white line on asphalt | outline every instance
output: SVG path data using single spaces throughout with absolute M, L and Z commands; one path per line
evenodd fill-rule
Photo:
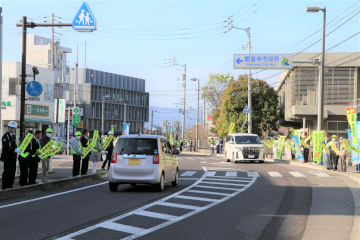
M 99 224 L 99 227 L 105 228 L 118 231 L 134 234 L 140 233 L 141 232 L 145 230 L 146 229 L 131 226 L 127 225 L 125 225 L 113 222 L 105 222 L 101 224 Z
M 218 176 L 211 176 L 211 178 L 220 178 L 224 179 L 222 178 L 231 179 L 240 179 L 249 180 L 249 181 L 253 178 L 245 177 L 232 177 Z M 209 175 L 208 177 L 210 177 Z
M 195 174 L 197 172 L 195 171 L 186 171 L 186 172 L 180 175 L 181 176 L 191 176 Z
M 299 172 L 288 172 L 295 177 L 306 177 L 306 176 Z
M 226 172 L 225 176 L 228 177 L 236 177 L 237 176 L 237 172 Z
M 248 172 L 248 177 L 260 177 L 258 173 L 256 172 L 249 172 L 248 170 L 247 174 Z
M 137 211 L 133 214 L 144 216 L 155 218 L 167 220 L 171 220 L 175 218 L 177 218 L 177 216 L 176 216 L 165 214 L 154 212 L 147 211 L 143 210 L 144 211 Z
M 220 201 L 216 199 L 206 198 L 196 197 L 188 196 L 180 195 L 176 195 L 178 196 L 174 196 L 174 198 L 178 198 L 182 199 L 193 200 L 202 201 L 215 202 Z
M 202 184 L 210 184 L 221 185 L 225 185 L 240 186 L 246 186 L 246 183 L 245 185 L 243 184 L 226 183 L 212 182 L 202 181 L 201 185 Z
M 103 185 L 108 183 L 109 182 L 104 182 L 102 183 L 101 183 L 85 187 L 76 189 L 63 192 L 46 196 L 29 200 L 19 202 L 6 205 L 0 206 L 0 209 L 8 207 L 22 204 L 35 201 L 49 198 L 65 194 L 82 190 L 98 186 Z
M 284 177 L 278 172 L 268 172 L 268 174 L 272 177 Z
M 197 180 L 201 178 L 185 178 L 179 177 L 179 180 Z
M 330 177 L 330 175 L 323 173 L 319 171 L 311 171 L 309 172 L 319 177 Z
M 215 176 L 216 172 L 217 171 L 212 171 L 214 172 L 207 172 L 206 176 Z
M 247 180 L 249 179 L 244 180 L 230 179 L 226 179 L 225 177 L 223 178 L 217 178 L 207 177 L 203 180 L 219 181 L 223 181 L 238 182 L 251 182 L 249 181 Z
M 160 202 L 156 204 L 159 205 L 171 207 L 181 208 L 195 210 L 199 208 L 200 208 L 202 207 L 188 205 L 180 204 L 173 203 L 167 202 Z
M 206 194 L 217 195 L 226 196 L 230 195 L 227 193 L 223 193 L 215 192 L 207 191 L 193 190 L 189 190 L 186 192 L 191 192 L 195 193 Z
M 207 188 L 214 189 L 228 190 L 237 191 L 240 189 L 236 188 L 231 188 L 219 187 L 209 186 L 201 185 L 197 185 L 193 187 Z

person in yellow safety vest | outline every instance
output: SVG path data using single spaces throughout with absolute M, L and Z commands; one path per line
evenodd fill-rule
M 20 167 L 20 175 L 19 182 L 20 186 L 23 186 L 28 185 L 28 176 L 30 163 L 30 159 L 26 157 L 31 153 L 27 153 L 23 152 L 24 153 L 19 154 L 18 158 Z M 28 133 L 30 133 L 33 135 L 34 135 L 34 131 L 33 130 L 29 130 Z M 30 145 L 31 141 L 29 144 Z
M 71 152 L 73 155 L 73 177 L 75 177 L 79 176 L 80 167 L 81 159 L 82 155 L 83 157 L 83 152 L 84 150 L 80 141 L 81 133 L 82 132 L 77 131 L 75 135 L 76 137 L 71 139 Z
M 30 152 L 29 175 L 29 184 L 37 184 L 36 180 L 38 168 L 38 165 L 40 161 L 40 158 L 37 156 L 41 155 L 40 148 L 41 150 L 40 140 L 42 136 L 42 134 L 41 130 L 37 130 L 36 132 L 35 130 L 35 136 L 32 140 L 30 144 L 29 144 L 32 149 L 31 148 Z
M 84 149 L 85 149 L 89 146 L 90 142 L 90 134 L 88 130 L 86 129 L 84 129 L 83 132 L 83 136 L 81 138 L 81 143 Z M 81 175 L 86 175 L 88 170 L 89 158 L 91 154 L 91 151 L 89 154 L 82 159 L 81 170 Z
M 91 150 L 91 154 L 89 160 L 93 162 L 92 169 L 92 174 L 96 173 L 96 168 L 97 162 L 99 162 L 101 157 L 102 145 L 100 142 L 100 135 L 98 135 L 97 140 L 95 145 Z
M 47 178 L 49 169 L 50 161 L 51 157 L 49 156 L 41 159 L 42 167 L 42 181 L 43 183 L 47 182 Z M 51 141 L 51 139 L 53 131 L 51 128 L 47 128 L 46 131 L 46 135 L 41 138 L 40 141 L 41 148 L 45 147 L 46 144 Z

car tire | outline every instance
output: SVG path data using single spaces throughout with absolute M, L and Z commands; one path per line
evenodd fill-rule
M 179 173 L 178 170 L 176 170 L 175 179 L 172 183 L 172 186 L 178 186 L 178 177 Z
M 135 187 L 136 185 L 136 183 L 129 184 L 132 186 Z
M 230 162 L 230 159 L 227 159 L 227 152 L 225 152 L 225 158 L 226 162 Z
M 160 178 L 160 182 L 159 183 L 155 185 L 155 187 L 158 192 L 162 192 L 164 189 L 165 182 L 164 177 L 164 175 L 163 172 Z
M 233 152 L 232 156 L 232 160 L 234 164 L 235 162 L 235 157 Z
M 259 163 L 264 163 L 264 161 L 259 161 Z
M 109 182 L 109 188 L 111 192 L 116 192 L 118 187 L 118 184 L 117 183 L 113 183 Z

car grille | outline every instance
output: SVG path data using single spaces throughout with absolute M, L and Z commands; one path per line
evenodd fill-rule
M 257 148 L 244 148 L 242 152 L 243 152 L 243 154 L 244 158 L 248 158 L 248 155 L 254 155 L 254 158 L 259 158 L 259 156 L 260 150 Z

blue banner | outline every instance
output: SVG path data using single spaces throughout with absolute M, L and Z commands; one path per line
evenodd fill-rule
M 130 124 L 123 124 L 122 133 L 124 135 L 129 135 Z
M 304 162 L 304 160 L 301 149 L 300 141 L 298 137 L 298 136 L 293 135 L 292 137 L 294 141 L 295 145 L 296 149 L 297 147 L 298 153 L 298 161 Z
M 352 161 L 354 162 L 358 162 L 359 160 L 360 159 L 358 154 L 351 150 Z M 350 146 L 359 147 L 357 146 L 352 144 L 353 137 L 352 134 L 352 130 L 348 130 L 347 133 L 348 133 L 349 143 Z

